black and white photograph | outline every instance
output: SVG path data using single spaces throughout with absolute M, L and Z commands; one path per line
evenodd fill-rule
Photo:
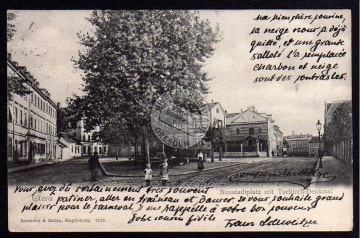
M 9 228 L 10 232 L 39 231 L 226 231 L 353 231 L 353 172 L 354 156 L 352 74 L 352 13 L 351 9 L 191 10 L 7 10 L 7 159 Z

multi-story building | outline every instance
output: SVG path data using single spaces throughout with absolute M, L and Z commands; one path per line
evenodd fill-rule
M 311 140 L 308 141 L 309 147 L 308 145 L 309 149 L 309 157 L 318 157 L 319 141 L 319 137 L 317 136 L 313 137 L 312 136 Z M 322 149 L 323 147 L 323 141 L 321 137 L 320 146 Z
M 39 87 L 39 83 L 27 70 L 25 66 L 19 66 L 17 62 L 11 60 L 11 56 L 8 54 L 7 63 L 7 76 L 17 78 L 26 87 L 26 92 L 20 96 L 16 91 L 11 93 L 11 99 L 8 99 L 8 118 L 7 122 L 8 148 L 8 161 L 28 161 L 30 162 L 42 160 L 55 159 L 56 155 L 57 126 L 56 122 L 57 112 L 57 107 L 50 97 L 50 93 L 45 89 Z
M 312 136 L 311 134 L 295 134 L 293 131 L 292 135 L 286 136 L 284 138 L 288 143 L 289 147 L 288 148 L 288 155 L 291 156 L 308 156 L 309 154 L 309 141 L 311 140 Z
M 76 142 L 79 147 L 79 152 L 75 152 L 75 150 L 69 152 L 75 157 L 79 156 L 87 156 L 91 154 L 96 151 L 101 155 L 108 155 L 108 145 L 95 140 L 94 141 L 93 134 L 101 131 L 99 125 L 93 130 L 86 132 L 84 126 L 84 120 L 76 121 L 76 128 L 72 127 L 69 118 L 69 116 L 66 110 L 66 107 L 61 107 L 61 103 L 58 103 L 59 112 L 58 119 L 59 119 L 58 124 L 61 131 L 62 132 L 58 134 L 59 140 L 62 136 L 65 144 L 65 140 L 69 143 L 73 143 Z M 64 139 L 68 138 L 67 140 Z
M 241 152 L 241 156 L 243 156 L 247 153 L 255 153 L 259 156 L 271 156 L 273 150 L 275 152 L 282 147 L 282 133 L 278 126 L 274 125 L 275 122 L 271 114 L 261 113 L 257 112 L 253 106 L 244 111 L 242 109 L 240 113 L 233 113 L 227 114 L 226 119 L 227 138 L 227 142 L 225 150 L 228 152 Z
M 98 126 L 93 130 L 86 132 L 84 126 L 84 122 L 85 121 L 81 120 L 77 122 L 76 129 L 71 129 L 67 132 L 72 136 L 81 143 L 81 154 L 82 156 L 86 156 L 91 154 L 95 151 L 96 151 L 101 155 L 107 155 L 108 153 L 108 145 L 97 141 L 93 139 L 93 133 L 99 132 L 100 131 L 100 127 Z

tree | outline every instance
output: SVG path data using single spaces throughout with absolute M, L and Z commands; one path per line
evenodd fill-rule
M 205 59 L 210 57 L 215 50 L 214 46 L 219 40 L 219 30 L 211 27 L 209 21 L 200 19 L 198 12 L 186 11 L 164 11 L 160 10 L 152 11 L 114 11 L 94 11 L 88 20 L 95 26 L 95 35 L 86 34 L 78 35 L 82 45 L 86 47 L 85 53 L 80 51 L 78 60 L 74 60 L 77 67 L 84 70 L 84 88 L 85 96 L 81 97 L 76 96 L 70 104 L 74 110 L 80 110 L 79 117 L 83 117 L 88 131 L 97 125 L 105 125 L 109 123 L 115 118 L 126 128 L 132 128 L 137 131 L 142 128 L 146 150 L 146 157 L 149 158 L 149 147 L 148 138 L 151 108 L 156 99 L 163 94 L 172 90 L 178 86 L 204 94 L 208 92 L 208 87 L 206 83 L 210 79 L 202 69 Z
M 350 102 L 345 102 L 338 106 L 335 110 L 332 116 L 331 121 L 328 125 L 326 125 L 324 131 L 325 129 L 324 137 L 325 147 L 329 148 L 338 142 L 343 141 L 349 139 L 353 137 L 352 111 L 352 103 Z
M 214 162 L 214 147 L 219 146 L 219 161 L 220 161 L 223 159 L 221 158 L 222 154 L 222 147 L 224 144 L 226 140 L 226 129 L 224 128 L 220 128 L 210 127 L 206 134 L 204 138 L 205 141 L 210 142 L 211 146 L 211 162 Z

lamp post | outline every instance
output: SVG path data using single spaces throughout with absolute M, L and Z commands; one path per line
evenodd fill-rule
M 318 151 L 319 163 L 319 168 L 322 168 L 322 160 L 321 147 L 320 134 L 322 123 L 321 125 L 320 121 L 319 119 L 316 125 L 316 127 L 318 131 L 319 137 L 319 141 L 318 139 L 319 143 Z

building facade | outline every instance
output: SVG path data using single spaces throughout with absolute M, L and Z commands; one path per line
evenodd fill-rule
M 57 158 L 59 159 L 66 160 L 77 157 L 81 157 L 82 155 L 81 150 L 82 146 L 81 143 L 70 135 L 64 132 L 60 132 L 59 134 L 58 132 L 58 139 L 57 143 L 59 147 L 57 154 Z
M 94 151 L 98 152 L 100 156 L 104 156 L 108 155 L 109 151 L 109 146 L 106 144 L 104 144 L 93 139 L 93 133 L 99 132 L 100 131 L 100 127 L 98 126 L 93 130 L 86 132 L 84 126 L 84 122 L 85 121 L 82 120 L 78 121 L 75 129 L 69 129 L 68 134 L 72 136 L 77 142 L 78 140 L 81 147 L 81 156 L 87 156 L 91 155 Z
M 309 154 L 309 141 L 313 138 L 311 134 L 295 134 L 293 131 L 292 135 L 286 136 L 284 138 L 288 143 L 289 147 L 288 148 L 288 155 L 291 156 L 308 156 Z
M 309 147 L 308 145 L 309 149 L 309 157 L 318 157 L 319 142 L 319 138 L 318 136 L 316 137 L 312 137 L 310 141 L 309 139 Z M 322 146 L 324 146 L 322 138 L 321 137 L 320 146 L 321 148 L 325 148 Z
M 249 154 L 255 154 L 259 156 L 272 156 L 272 151 L 276 152 L 278 148 L 282 148 L 282 133 L 278 126 L 274 125 L 275 122 L 271 114 L 261 113 L 256 111 L 254 105 L 239 113 L 233 113 L 227 114 L 226 119 L 227 139 L 226 152 L 240 152 L 242 156 Z
M 208 104 L 210 112 L 210 126 L 216 128 L 226 128 L 226 112 L 223 108 L 219 102 L 213 102 Z
M 56 159 L 56 154 L 57 126 L 56 122 L 57 112 L 57 107 L 50 97 L 50 93 L 45 88 L 40 88 L 38 83 L 34 77 L 30 74 L 24 66 L 19 66 L 17 62 L 11 60 L 10 54 L 7 59 L 7 76 L 18 78 L 23 84 L 26 89 L 26 95 L 20 96 L 16 91 L 10 94 L 13 96 L 7 101 L 8 112 L 7 119 L 8 161 L 20 162 L 21 161 L 35 162 L 45 160 Z

